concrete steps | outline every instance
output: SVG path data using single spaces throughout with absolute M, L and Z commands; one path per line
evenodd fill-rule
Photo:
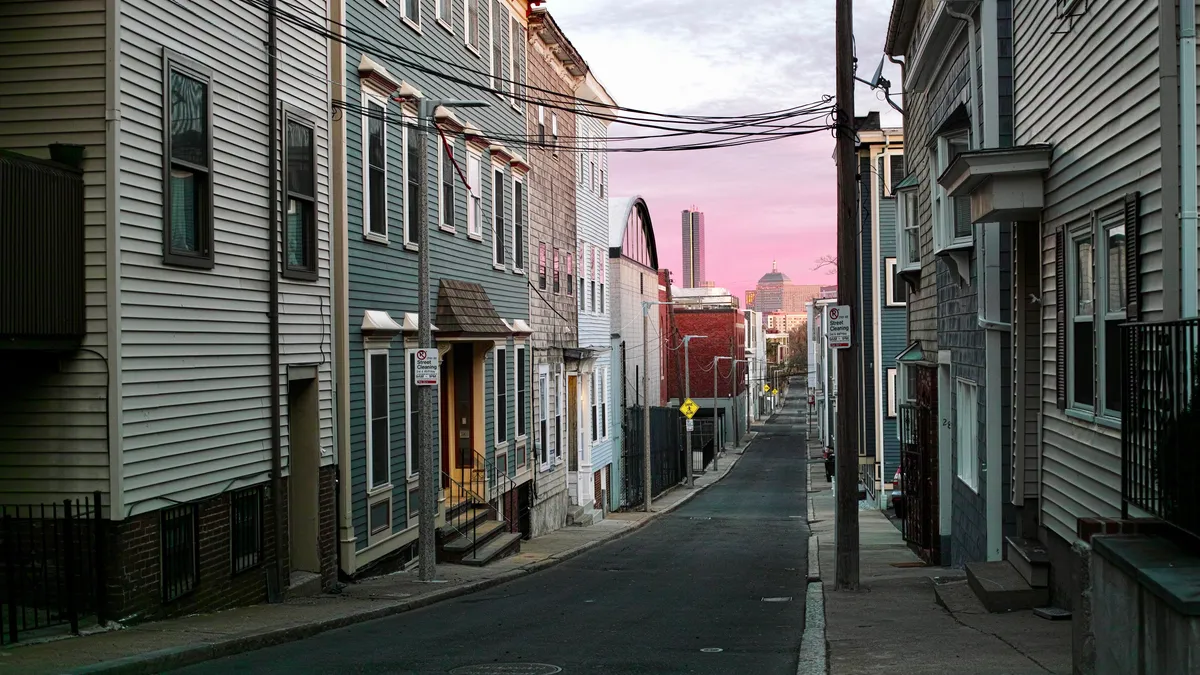
M 461 504 L 448 509 L 447 523 L 437 529 L 437 560 L 441 562 L 480 566 L 485 565 L 496 559 L 519 552 L 521 534 L 508 532 L 508 523 L 492 517 L 490 508 L 482 504 Z
M 518 553 L 520 549 L 521 533 L 509 533 L 491 538 L 483 548 L 476 548 L 469 554 L 458 561 L 462 564 L 472 566 L 483 566 L 501 558 Z
M 603 519 L 603 513 L 595 509 L 590 505 L 572 505 L 568 511 L 567 518 L 567 524 L 571 526 L 577 526 L 584 527 L 589 526 L 598 521 Z
M 1036 588 L 1048 588 L 1050 564 L 1049 552 L 1039 541 L 1013 537 L 1006 537 L 1006 559 L 1030 586 Z
M 1047 605 L 1049 601 L 1049 593 L 1046 587 L 1032 587 L 1009 561 L 993 561 L 966 563 L 967 581 L 975 594 L 989 612 L 998 613 L 1026 610 Z

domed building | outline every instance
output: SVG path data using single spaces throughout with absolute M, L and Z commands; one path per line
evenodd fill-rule
M 790 277 L 783 273 L 778 271 L 777 261 L 772 261 L 772 271 L 762 276 L 757 283 L 753 309 L 763 313 L 782 311 L 784 307 L 784 288 L 792 283 Z

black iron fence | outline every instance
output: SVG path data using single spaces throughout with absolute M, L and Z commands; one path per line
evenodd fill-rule
M 1200 318 L 1168 322 L 1127 324 L 1121 327 L 1125 358 L 1123 368 L 1124 396 L 1122 434 L 1122 485 L 1123 511 L 1128 517 L 1128 506 L 1133 505 L 1194 536 L 1200 537 L 1200 502 L 1194 494 L 1200 479 L 1200 454 L 1197 450 L 1200 433 Z
M 714 441 L 714 422 L 710 414 L 703 417 L 698 415 L 693 418 L 692 445 L 693 452 L 701 452 L 702 459 L 693 466 L 693 471 L 699 471 L 709 466 L 714 457 L 716 445 Z M 681 442 L 684 446 L 686 455 L 686 419 L 680 415 L 678 423 L 680 427 L 679 431 Z M 686 463 L 683 470 L 686 475 Z
M 80 621 L 88 617 L 104 618 L 104 571 L 105 551 L 99 492 L 89 498 L 39 505 L 0 506 L 0 624 L 0 644 L 16 643 L 22 635 L 67 625 L 73 633 L 78 633 Z
M 679 421 L 682 416 L 676 408 L 650 407 L 651 496 L 657 496 L 667 489 L 680 483 L 686 475 L 682 426 Z M 623 433 L 621 503 L 623 507 L 635 508 L 644 503 L 645 497 L 643 410 L 642 406 L 633 406 L 624 410 Z

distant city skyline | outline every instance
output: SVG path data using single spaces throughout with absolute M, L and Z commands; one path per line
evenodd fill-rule
M 682 272 L 680 285 L 685 288 L 702 288 L 708 280 L 706 276 L 705 255 L 705 214 L 694 208 L 682 210 L 681 224 L 682 244 Z

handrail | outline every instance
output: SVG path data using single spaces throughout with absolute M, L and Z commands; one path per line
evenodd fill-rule
M 490 460 L 484 455 L 476 450 L 475 454 L 476 466 L 483 464 L 485 479 L 485 493 L 488 497 L 487 502 L 496 511 L 496 517 L 507 525 L 511 525 L 510 518 L 501 515 L 504 510 L 492 502 L 499 501 L 516 487 L 515 482 L 507 473 L 501 473 L 494 460 Z
M 455 486 L 459 488 L 460 493 L 465 499 L 469 498 L 476 503 L 485 501 L 480 496 L 448 473 L 443 470 L 442 475 Z M 467 533 L 463 524 L 466 518 L 470 513 L 469 508 L 453 518 L 448 518 L 446 524 L 459 533 L 460 536 L 467 537 Z M 472 517 L 470 520 L 470 534 L 469 539 L 473 548 L 477 540 L 477 519 Z

